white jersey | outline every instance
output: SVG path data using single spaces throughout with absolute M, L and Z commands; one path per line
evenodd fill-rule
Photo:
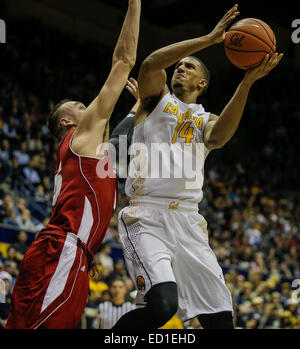
M 135 127 L 130 151 L 132 155 L 126 185 L 126 194 L 132 198 L 139 197 L 168 198 L 187 201 L 193 203 L 201 202 L 203 195 L 202 188 L 203 184 L 204 164 L 208 151 L 204 144 L 204 132 L 210 113 L 205 111 L 201 104 L 187 104 L 182 102 L 173 94 L 167 93 L 145 120 Z

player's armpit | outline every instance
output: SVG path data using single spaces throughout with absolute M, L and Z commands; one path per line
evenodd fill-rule
M 154 69 L 151 65 L 151 60 L 148 56 L 144 61 L 139 72 L 138 80 L 138 84 L 139 88 L 140 98 L 142 102 L 150 97 L 155 96 L 161 95 L 164 91 L 166 87 L 167 77 L 166 71 L 163 69 L 158 69 L 160 70 Z
M 139 91 L 141 103 L 143 109 L 148 109 L 148 105 L 151 104 L 152 99 L 162 98 L 166 94 L 169 92 L 168 86 L 166 85 L 167 79 L 167 75 L 165 69 L 154 69 L 151 63 L 151 57 L 147 57 L 144 61 L 139 72 L 138 81 Z
M 146 118 L 153 110 L 159 102 L 169 91 L 169 89 L 166 83 L 167 79 L 167 75 L 165 70 L 152 70 L 148 64 L 146 59 L 143 63 L 139 73 L 138 80 L 139 91 L 140 99 L 140 104 L 135 116 L 134 121 L 134 125 L 136 126 Z

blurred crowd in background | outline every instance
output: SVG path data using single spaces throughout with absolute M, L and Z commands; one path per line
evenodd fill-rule
M 231 291 L 235 307 L 235 318 L 236 328 L 287 328 L 300 329 L 300 309 L 295 280 L 300 279 L 300 192 L 299 177 L 300 159 L 298 155 L 300 114 L 293 72 L 283 62 L 270 81 L 257 85 L 251 94 L 239 130 L 230 143 L 220 150 L 211 153 L 207 160 L 205 170 L 204 197 L 198 209 L 208 222 L 210 244 L 223 268 L 227 285 Z M 11 293 L 23 256 L 37 232 L 47 224 L 51 211 L 54 169 L 58 144 L 49 134 L 46 124 L 47 115 L 52 105 L 64 98 L 80 100 L 87 104 L 96 95 L 110 68 L 111 50 L 86 42 L 81 42 L 75 37 L 48 29 L 37 21 L 23 22 L 15 21 L 9 34 L 9 43 L 1 52 L 2 69 L 0 75 L 0 227 L 13 235 L 14 242 L 10 244 L 0 242 L 0 279 L 5 282 L 7 303 L 0 303 L 0 327 L 4 327 L 8 312 Z M 77 328 L 110 328 L 112 322 L 107 320 L 106 303 L 116 307 L 127 311 L 134 308 L 136 291 L 124 264 L 117 229 L 117 213 L 129 203 L 124 191 L 124 182 L 120 182 L 118 207 L 112 219 L 103 244 L 94 258 L 102 277 L 100 281 L 91 276 L 90 283 L 91 290 L 86 309 Z M 234 91 L 233 80 L 237 86 L 240 71 L 234 70 L 230 79 L 225 75 L 219 77 L 218 84 L 213 84 L 201 102 L 209 110 L 216 113 L 220 112 Z M 111 120 L 111 130 L 128 113 L 134 102 L 129 93 L 123 92 Z M 196 319 L 184 323 L 175 316 L 164 328 L 202 328 Z M 286 88 L 278 88 L 283 80 Z M 267 88 L 271 83 L 274 88 Z

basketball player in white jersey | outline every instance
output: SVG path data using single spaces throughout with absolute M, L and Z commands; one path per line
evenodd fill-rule
M 210 34 L 202 37 L 177 43 L 158 50 L 145 59 L 141 67 L 138 79 L 140 98 L 140 105 L 135 115 L 134 124 L 133 143 L 142 143 L 148 152 L 131 160 L 129 177 L 126 182 L 126 192 L 131 198 L 130 206 L 121 211 L 119 217 L 119 235 L 122 243 L 127 266 L 138 290 L 137 304 L 144 306 L 124 315 L 113 328 L 124 329 L 159 328 L 177 312 L 182 321 L 197 317 L 204 329 L 222 328 L 233 329 L 233 309 L 231 295 L 225 284 L 223 274 L 215 256 L 209 245 L 206 220 L 198 213 L 198 203 L 202 200 L 203 170 L 205 157 L 211 150 L 220 148 L 232 138 L 239 124 L 250 89 L 254 82 L 269 73 L 282 58 L 282 54 L 266 55 L 260 66 L 247 72 L 231 99 L 219 116 L 205 111 L 201 104 L 197 104 L 197 98 L 208 88 L 209 74 L 204 64 L 192 55 L 196 52 L 225 39 L 225 30 L 229 23 L 239 14 L 237 5 L 228 11 Z M 170 178 L 147 175 L 154 160 L 150 149 L 154 143 L 167 143 L 172 152 L 170 158 L 171 169 Z M 179 157 L 183 153 L 184 157 L 196 164 L 196 175 L 191 179 L 188 172 L 184 171 L 181 177 L 175 175 L 178 171 Z M 171 83 L 173 93 L 166 85 L 166 69 L 177 62 Z M 165 157 L 162 162 L 165 167 L 167 162 Z

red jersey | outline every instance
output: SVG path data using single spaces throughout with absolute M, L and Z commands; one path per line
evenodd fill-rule
M 113 173 L 113 164 L 109 152 L 105 159 L 100 160 L 96 158 L 78 155 L 71 149 L 71 145 L 75 129 L 72 129 L 64 138 L 61 142 L 58 152 L 54 184 L 53 206 L 49 224 L 41 231 L 58 230 L 62 230 L 66 232 L 73 232 L 82 242 L 86 244 L 89 250 L 94 254 L 98 249 L 103 239 L 116 205 L 117 196 L 116 175 L 112 178 L 99 178 L 96 172 L 97 166 L 103 166 L 110 167 L 108 172 Z

